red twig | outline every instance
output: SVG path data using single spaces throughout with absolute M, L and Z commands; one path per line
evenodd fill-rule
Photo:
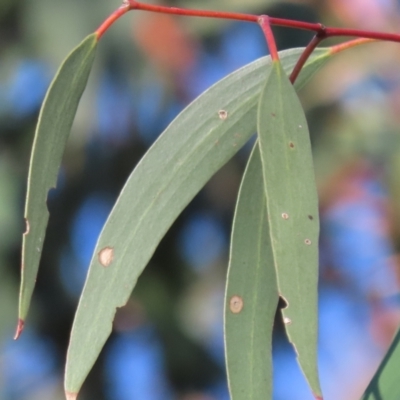
M 400 43 L 400 34 L 387 33 L 341 28 L 328 28 L 319 23 L 310 23 L 286 19 L 270 17 L 269 21 L 272 26 L 278 26 L 313 31 L 319 34 L 324 33 L 326 38 L 330 37 L 345 36 L 391 41 Z M 173 7 L 160 6 L 142 3 L 135 0 L 127 0 L 126 2 L 131 10 L 142 10 L 154 12 L 186 16 L 192 16 L 225 19 L 252 22 L 258 22 L 259 16 L 255 15 L 239 13 L 221 12 L 205 10 L 191 10 Z
M 373 39 L 387 41 L 400 42 L 400 35 L 397 34 L 378 32 L 359 30 L 343 28 L 329 28 L 325 28 L 326 37 L 344 37 L 342 36 L 355 37 L 369 39 Z
M 330 37 L 350 36 L 357 37 L 358 39 L 335 46 L 331 49 L 334 53 L 370 40 L 380 40 L 396 42 L 400 43 L 400 35 L 398 34 L 377 32 L 342 28 L 330 28 L 318 23 L 310 23 L 285 19 L 241 13 L 223 12 L 204 10 L 193 10 L 155 5 L 147 4 L 134 0 L 124 0 L 124 4 L 106 19 L 96 32 L 99 39 L 112 24 L 123 15 L 130 10 L 141 10 L 160 13 L 177 15 L 226 19 L 259 23 L 263 31 L 267 41 L 271 55 L 272 60 L 279 60 L 278 50 L 277 52 L 274 36 L 271 30 L 271 25 L 307 30 L 316 32 L 315 36 L 306 48 L 295 66 L 290 77 L 291 81 L 295 81 L 304 65 L 309 57 L 321 41 Z
M 255 15 L 248 14 L 227 12 L 223 12 L 204 10 L 194 10 L 163 6 L 140 3 L 140 2 L 133 0 L 128 0 L 127 2 L 132 10 L 141 10 L 159 13 L 168 14 L 187 16 L 202 17 L 214 18 L 223 19 L 228 19 L 240 21 L 254 22 L 258 22 L 259 16 Z

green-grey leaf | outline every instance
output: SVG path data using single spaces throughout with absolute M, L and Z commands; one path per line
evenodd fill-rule
M 274 62 L 267 80 L 261 94 L 258 113 L 258 131 L 270 228 L 271 240 L 280 296 L 285 300 L 287 307 L 282 311 L 287 335 L 295 348 L 299 363 L 315 395 L 320 396 L 320 391 L 317 366 L 317 293 L 318 271 L 318 245 L 319 225 L 318 202 L 309 134 L 304 112 L 294 89 L 279 62 Z
M 234 220 L 231 243 L 230 260 L 228 272 L 225 302 L 225 346 L 229 387 L 232 400 L 268 400 L 272 398 L 272 334 L 275 314 L 279 298 L 276 276 L 270 238 L 265 197 L 261 159 L 258 145 L 256 145 L 251 156 L 244 175 L 239 193 Z
M 400 375 L 399 371 L 400 359 L 400 331 L 399 329 L 393 340 L 390 347 L 378 369 L 363 395 L 362 400 L 398 400 L 400 397 L 400 390 L 399 379 Z
M 246 142 L 256 130 L 257 104 L 262 85 L 271 66 L 270 58 L 266 57 L 248 65 L 223 79 L 200 96 L 177 117 L 148 151 L 129 178 L 102 231 L 92 258 L 88 275 L 74 321 L 67 358 L 65 388 L 70 395 L 77 393 L 111 332 L 116 308 L 125 305 L 141 273 L 147 264 L 161 239 L 180 213 L 216 171 L 220 169 Z M 302 85 L 309 76 L 325 63 L 330 56 L 328 49 L 319 49 L 311 58 L 298 80 L 298 86 Z M 280 53 L 286 70 L 291 71 L 302 50 L 296 49 Z
M 20 293 L 19 313 L 20 323 L 26 318 L 35 283 L 49 215 L 46 203 L 49 190 L 55 187 L 61 160 L 81 96 L 86 86 L 94 58 L 97 41 L 96 35 L 92 34 L 86 38 L 70 53 L 61 66 L 49 88 L 41 109 L 33 145 L 30 163 L 25 211 L 26 231 L 23 237 L 22 264 L 22 273 Z

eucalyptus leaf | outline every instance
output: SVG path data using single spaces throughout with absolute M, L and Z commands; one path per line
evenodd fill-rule
M 317 308 L 319 212 L 310 140 L 305 115 L 296 93 L 280 63 L 276 60 L 273 64 L 261 94 L 258 112 L 258 132 L 270 229 L 270 237 L 278 282 L 279 294 L 286 303 L 286 307 L 282 311 L 286 332 L 296 351 L 298 360 L 315 396 L 321 396 L 318 376 L 317 359 L 317 339 L 318 335 Z
M 94 59 L 97 42 L 96 34 L 91 34 L 80 43 L 69 55 L 65 60 L 58 71 L 49 88 L 42 106 L 35 135 L 30 162 L 25 210 L 26 231 L 23 236 L 20 298 L 19 303 L 19 334 L 22 329 L 24 321 L 27 315 L 37 275 L 49 214 L 46 203 L 49 190 L 56 186 L 57 177 L 62 157 L 80 99 L 86 85 Z
M 181 113 L 167 128 L 142 159 L 127 181 L 99 237 L 76 314 L 72 330 L 66 365 L 65 388 L 71 399 L 77 394 L 111 332 L 113 319 L 117 308 L 125 305 L 139 277 L 165 233 L 186 206 L 205 184 L 248 140 L 256 130 L 257 104 L 262 85 L 271 67 L 270 57 L 265 57 L 248 65 L 223 79 L 200 96 Z M 329 49 L 318 49 L 310 59 L 298 80 L 299 87 L 330 58 Z M 295 49 L 280 53 L 286 71 L 291 71 L 303 49 Z
M 367 388 L 361 400 L 396 400 L 400 398 L 399 372 L 400 358 L 400 330 L 398 330 L 385 356 L 373 378 Z
M 229 388 L 232 400 L 268 400 L 272 398 L 272 334 L 275 315 L 279 298 L 275 268 L 271 245 L 265 197 L 261 159 L 258 145 L 256 145 L 251 156 L 244 175 L 239 193 L 233 225 L 225 302 L 225 346 Z

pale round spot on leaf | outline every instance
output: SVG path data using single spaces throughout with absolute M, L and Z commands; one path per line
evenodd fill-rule
M 304 241 L 306 245 L 311 245 L 312 241 L 311 243 L 311 240 L 307 239 Z
M 226 120 L 228 116 L 228 112 L 225 110 L 221 110 L 217 113 L 219 114 L 219 118 L 222 120 Z
M 26 228 L 25 233 L 24 231 L 24 235 L 28 235 L 30 231 L 30 225 L 29 220 L 25 218 Z
M 289 215 L 286 213 L 282 213 L 282 218 L 286 220 L 289 219 Z
M 243 308 L 244 305 L 243 300 L 240 296 L 234 295 L 230 300 L 230 309 L 232 313 L 237 314 L 241 312 Z
M 100 263 L 102 266 L 107 267 L 112 263 L 114 255 L 114 249 L 110 247 L 107 247 L 103 249 L 98 253 L 98 258 Z

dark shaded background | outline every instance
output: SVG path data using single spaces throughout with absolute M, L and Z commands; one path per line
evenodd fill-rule
M 123 17 L 102 39 L 87 91 L 81 102 L 56 189 L 49 194 L 50 221 L 34 298 L 26 330 L 19 342 L 12 341 L 16 320 L 24 198 L 29 157 L 38 110 L 51 79 L 65 55 L 119 5 L 108 1 L 0 0 L 0 400 L 62 399 L 62 375 L 71 324 L 96 239 L 127 177 L 150 145 L 183 107 L 218 79 L 269 52 L 257 25 L 182 18 L 136 12 Z M 336 57 L 300 94 L 309 118 L 321 207 L 320 368 L 325 399 L 357 399 L 374 372 L 400 320 L 398 290 L 399 286 L 400 200 L 399 79 L 398 71 L 400 48 L 393 44 L 370 44 Z M 222 305 L 231 222 L 235 199 L 250 147 L 246 147 L 213 177 L 171 228 L 139 281 L 128 305 L 117 314 L 114 332 L 83 388 L 81 399 L 118 400 L 224 400 L 229 398 L 225 381 L 222 330 Z M 399 24 L 400 5 L 396 0 L 312 1 L 223 1 L 203 2 L 170 0 L 164 4 L 248 12 L 356 28 L 394 31 Z M 312 399 L 277 318 L 275 341 L 275 400 Z M 276 28 L 278 49 L 305 46 L 311 37 L 308 32 Z

